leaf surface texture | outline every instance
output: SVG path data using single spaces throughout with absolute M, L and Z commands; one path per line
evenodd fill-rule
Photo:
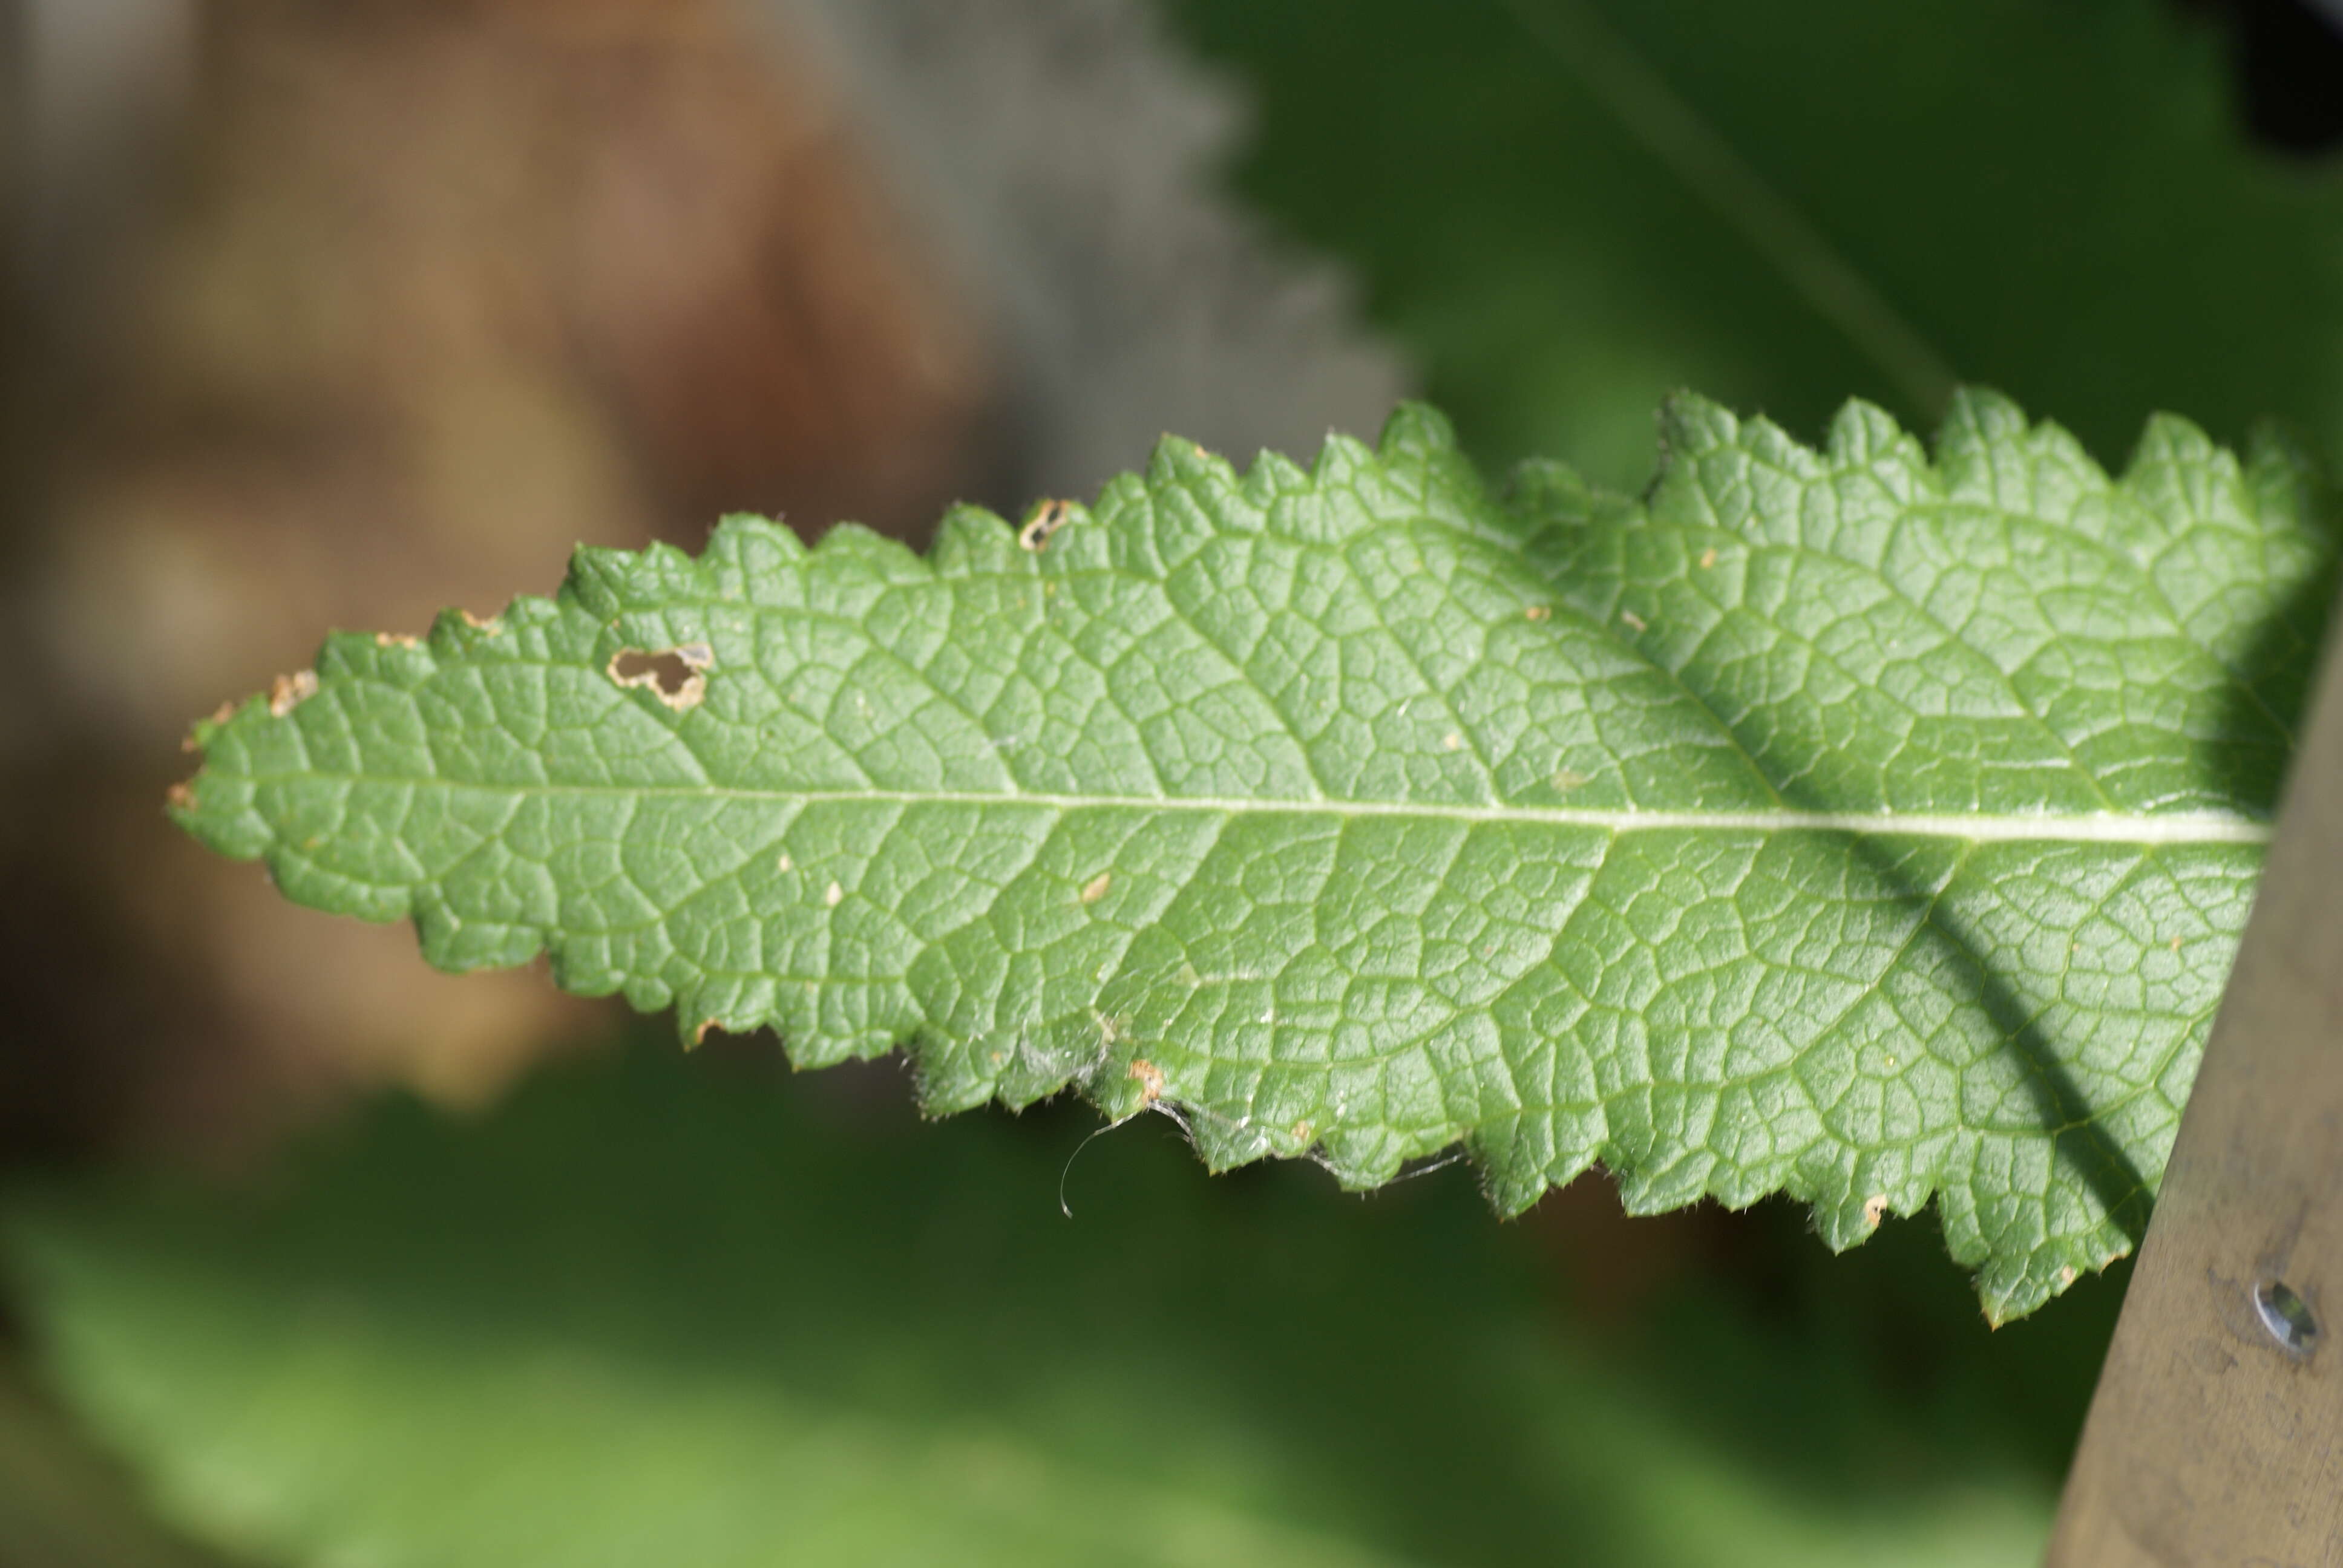
M 414 918 L 431 962 L 459 970 L 550 956 L 564 987 L 677 1010 L 685 1033 L 773 1026 L 800 1065 L 909 1049 L 931 1111 L 1081 1090 L 1111 1115 L 1173 1111 L 1214 1167 L 1305 1153 L 1361 1187 L 1462 1141 L 1507 1212 L 1600 1160 L 1637 1211 L 1793 1193 L 1835 1247 L 1930 1201 L 1995 1318 L 2026 1311 L 2138 1235 L 2248 902 L 2320 613 L 2329 556 L 2303 467 L 2272 445 L 2242 465 L 2176 420 L 2152 424 L 2122 481 L 1997 397 L 1965 395 L 1931 457 L 1876 409 L 1850 405 L 1819 451 L 1692 398 L 1668 410 L 1660 476 L 1640 503 L 1536 465 L 1493 496 L 1430 411 L 1403 409 L 1375 449 L 1335 438 L 1309 472 L 1266 455 L 1246 473 L 1178 440 L 1086 508 L 1053 502 L 1019 528 L 971 509 L 949 518 L 929 558 L 848 527 L 809 549 L 770 522 L 729 519 L 701 553 L 580 551 L 564 590 L 483 622 L 444 617 L 427 641 L 338 635 L 306 676 L 198 730 L 206 756 L 182 819 L 225 852 L 263 857 L 291 898 L 370 919 Z

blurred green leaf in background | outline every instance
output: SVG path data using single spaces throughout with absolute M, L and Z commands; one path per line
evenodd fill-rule
M 2147 408 L 2183 413 L 2229 442 L 2267 415 L 2294 421 L 2328 453 L 2343 452 L 2343 180 L 2333 165 L 2293 164 L 2249 146 L 2239 130 L 2218 30 L 2167 0 L 1814 0 L 1726 7 L 1689 0 L 1369 0 L 1334 7 L 1304 0 L 1177 0 L 1172 12 L 1194 43 L 1257 93 L 1258 139 L 1233 174 L 1238 188 L 1303 245 L 1343 258 L 1362 279 L 1370 314 L 1418 363 L 1427 396 L 1456 417 L 1465 446 L 1489 462 L 1556 454 L 1603 483 L 1638 487 L 1652 470 L 1652 407 L 1684 386 L 1812 437 L 1847 396 L 1873 398 L 1916 427 L 1934 427 L 1956 379 L 1994 387 L 2072 429 L 2104 464 L 2122 459 Z
M 921 1127 L 893 1086 L 792 1080 L 738 1060 L 680 1060 L 662 1040 L 619 1059 L 547 1072 L 487 1119 L 450 1121 L 407 1103 L 383 1107 L 277 1185 L 229 1197 L 149 1181 L 17 1204 L 8 1228 L 33 1318 L 71 1401 L 150 1477 L 169 1514 L 206 1539 L 266 1562 L 502 1567 L 673 1563 L 1463 1563 L 1555 1560 L 1647 1564 L 2016 1563 L 2037 1546 L 2084 1379 L 2006 1377 L 2060 1332 L 2022 1325 L 1988 1341 L 1956 1280 L 1943 1280 L 1951 1323 L 1921 1322 L 1930 1369 L 1899 1377 L 1864 1323 L 1809 1313 L 1764 1330 L 1708 1291 L 1665 1295 L 1613 1331 L 1568 1327 L 1529 1231 L 1491 1223 L 1463 1170 L 1446 1170 L 1362 1202 L 1302 1166 L 1202 1179 L 1168 1122 L 1146 1117 L 1094 1141 L 1069 1173 L 1071 1220 L 1059 1212 L 1059 1180 L 1085 1118 L 982 1116 Z M 1846 1275 L 1849 1315 L 1912 1310 Z M 2096 1282 L 2059 1311 L 2100 1322 L 2113 1292 Z

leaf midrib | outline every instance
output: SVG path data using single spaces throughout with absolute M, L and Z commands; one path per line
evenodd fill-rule
M 1098 795 L 1057 792 L 880 789 L 800 789 L 699 785 L 618 785 L 501 783 L 309 770 L 297 775 L 227 775 L 253 786 L 317 783 L 365 784 L 510 796 L 748 800 L 800 805 L 838 804 L 950 805 L 1070 811 L 1130 810 L 1219 815 L 1307 815 L 1372 819 L 1408 819 L 1591 829 L 1619 835 L 1655 831 L 1815 832 L 1945 839 L 1978 842 L 2076 842 L 2141 845 L 2268 844 L 2274 831 L 2269 822 L 2218 812 L 1977 814 L 1780 810 L 1612 809 L 1456 802 L 1409 802 L 1306 798 Z

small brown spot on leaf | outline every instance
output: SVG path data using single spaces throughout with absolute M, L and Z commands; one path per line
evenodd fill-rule
M 1525 608 L 1523 612 L 1525 618 L 1534 622 L 1542 622 L 1547 620 L 1552 614 L 1550 607 L 1543 605 L 1533 605 Z
M 1880 1224 L 1888 1208 L 1889 1200 L 1886 1194 L 1875 1194 L 1866 1200 L 1864 1206 L 1865 1218 L 1867 1225 L 1875 1229 Z
M 171 784 L 166 793 L 166 802 L 170 809 L 180 811 L 193 811 L 196 807 L 196 797 L 191 784 L 186 780 Z
M 707 689 L 706 671 L 714 664 L 712 649 L 705 642 L 694 642 L 662 650 L 623 648 L 614 654 L 606 669 L 611 680 L 619 687 L 648 689 L 659 702 L 679 713 L 691 709 L 704 699 Z
M 288 676 L 279 675 L 272 683 L 268 696 L 268 708 L 272 716 L 280 719 L 287 716 L 304 700 L 317 693 L 319 680 L 314 671 L 304 669 Z
M 1620 619 L 1633 630 L 1639 633 L 1648 630 L 1648 624 L 1644 619 L 1631 610 L 1623 609 L 1620 613 Z
M 1443 737 L 1443 744 L 1447 750 L 1453 751 L 1462 749 L 1464 743 L 1460 732 L 1451 731 Z
M 484 618 L 476 616 L 467 608 L 458 612 L 466 624 L 474 629 L 491 637 L 500 635 L 503 628 L 499 619 L 494 617 Z
M 1307 1145 L 1314 1131 L 1314 1124 L 1307 1119 L 1295 1121 L 1292 1129 L 1292 1135 L 1295 1142 Z
M 777 869 L 782 873 L 787 873 L 793 869 L 794 863 L 791 856 L 785 851 L 779 856 L 777 863 Z
M 2079 1276 L 2077 1269 L 2071 1265 L 2061 1266 L 2058 1275 L 2059 1282 L 2062 1288 L 2070 1287 Z
M 832 880 L 828 885 L 824 893 L 824 902 L 827 907 L 835 909 L 842 903 L 845 894 L 842 885 L 838 880 Z
M 1019 531 L 1018 539 L 1021 548 L 1030 552 L 1040 553 L 1046 546 L 1051 537 L 1071 519 L 1071 503 L 1060 498 L 1041 502 L 1028 518 Z
M 2180 951 L 2183 945 L 2183 939 L 2176 935 L 2170 941 L 2168 945 L 2170 951 L 2177 953 Z
M 701 1021 L 695 1029 L 692 1042 L 695 1048 L 703 1043 L 709 1032 L 719 1027 L 717 1020 L 711 1018 Z
M 1080 893 L 1080 900 L 1085 905 L 1094 904 L 1105 896 L 1111 886 L 1111 872 L 1102 872 L 1082 887 Z
M 1550 781 L 1555 789 L 1565 793 L 1581 787 L 1591 781 L 1591 777 L 1568 767 L 1563 767 L 1553 775 Z
M 1141 1084 L 1142 1104 L 1152 1105 L 1162 1096 L 1165 1086 L 1164 1075 L 1159 1068 L 1145 1059 L 1134 1059 L 1127 1070 L 1127 1076 Z
M 1718 554 L 1715 548 L 1712 547 L 1704 550 L 1698 559 L 1698 566 L 1704 569 L 1712 568 L 1716 564 Z
M 410 634 L 385 632 L 377 632 L 374 639 L 378 647 L 388 648 L 414 648 L 419 645 L 419 638 Z

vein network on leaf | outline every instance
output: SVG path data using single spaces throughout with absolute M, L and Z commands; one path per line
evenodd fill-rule
M 414 919 L 431 962 L 456 970 L 550 959 L 565 988 L 676 1011 L 683 1033 L 773 1027 L 801 1065 L 906 1049 L 933 1111 L 1081 1090 L 1111 1116 L 1177 1109 L 1209 1164 L 1308 1154 L 1361 1188 L 1461 1143 L 1504 1212 L 1601 1161 L 1637 1211 L 1791 1193 L 1835 1247 L 1932 1202 L 1994 1317 L 2026 1312 L 2137 1238 L 2251 894 L 2333 564 L 2323 501 L 2304 463 L 2273 441 L 2237 459 L 2179 420 L 2154 421 L 2120 479 L 1998 397 L 1959 397 L 1933 456 L 1876 409 L 1850 404 L 1818 449 L 1691 397 L 1664 411 L 1659 475 L 1639 500 L 1534 463 L 1493 494 L 1430 409 L 1403 407 L 1374 448 L 1333 437 L 1309 470 L 1266 454 L 1244 472 L 1176 439 L 1086 507 L 1046 502 L 1020 528 L 970 508 L 948 516 L 928 557 L 848 525 L 809 548 L 769 521 L 729 518 L 701 552 L 580 550 L 558 596 L 518 600 L 492 624 L 444 616 L 423 644 L 337 636 L 297 705 L 256 699 L 196 730 L 206 762 L 177 815 L 216 849 L 266 861 L 291 898 L 373 920 Z

